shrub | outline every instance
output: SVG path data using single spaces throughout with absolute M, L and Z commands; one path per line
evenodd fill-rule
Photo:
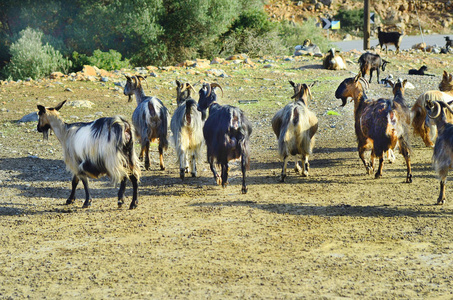
M 19 33 L 19 39 L 11 45 L 10 49 L 11 59 L 4 69 L 6 77 L 11 78 L 15 80 L 20 79 L 24 79 L 29 77 L 36 79 L 46 76 L 55 71 L 60 71 L 66 74 L 71 64 L 71 62 L 63 57 L 61 53 L 48 44 L 43 45 L 42 42 L 43 32 L 29 28 L 27 28 Z
M 121 60 L 122 54 L 112 49 L 111 48 L 108 52 L 104 52 L 100 50 L 95 50 L 92 56 L 88 57 L 88 61 L 90 65 L 98 66 L 96 67 L 103 69 L 110 71 L 113 70 L 117 70 L 122 68 L 126 68 L 130 67 L 129 59 Z
M 357 10 L 340 10 L 337 15 L 333 16 L 335 20 L 339 20 L 341 25 L 341 30 L 345 32 L 349 32 L 353 31 L 356 32 L 360 32 L 363 27 L 364 19 L 363 21 L 364 16 L 364 12 L 360 9 L 355 9 Z

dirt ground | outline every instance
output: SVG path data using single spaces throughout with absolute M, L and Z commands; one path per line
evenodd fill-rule
M 340 108 L 341 101 L 334 97 L 334 90 L 344 78 L 353 76 L 358 70 L 356 53 L 348 53 L 348 71 L 321 70 L 322 60 L 314 58 L 252 60 L 255 64 L 210 65 L 212 69 L 223 70 L 225 75 L 215 77 L 205 70 L 177 69 L 173 71 L 155 71 L 157 77 L 148 77 L 145 93 L 160 97 L 172 113 L 175 109 L 175 79 L 192 82 L 198 92 L 201 81 L 218 82 L 225 90 L 221 102 L 240 106 L 254 123 L 251 144 L 251 168 L 247 175 L 248 193 L 242 196 L 240 170 L 237 162 L 231 164 L 230 185 L 225 188 L 215 185 L 204 156 L 200 162 L 198 177 L 180 181 L 173 147 L 165 153 L 166 171 L 159 171 L 157 147 L 153 147 L 151 171 L 143 171 L 139 191 L 139 206 L 136 210 L 118 209 L 116 203 L 117 187 L 111 186 L 107 178 L 90 181 L 93 200 L 92 208 L 82 209 L 83 189 L 79 187 L 75 205 L 63 205 L 69 194 L 71 175 L 65 170 L 60 144 L 53 134 L 46 142 L 36 130 L 36 122 L 17 123 L 21 117 L 36 110 L 37 103 L 52 107 L 62 100 L 87 100 L 93 102 L 92 109 L 65 105 L 60 113 L 67 122 L 93 120 L 101 116 L 120 114 L 130 117 L 135 107 L 113 83 L 124 80 L 120 77 L 106 82 L 73 82 L 65 78 L 5 84 L 0 86 L 0 269 L 0 299 L 45 298 L 83 299 L 210 298 L 214 299 L 237 298 L 267 299 L 298 298 L 338 299 L 343 298 L 438 298 L 451 299 L 453 295 L 453 249 L 451 185 L 447 183 L 447 203 L 443 206 L 435 206 L 439 185 L 431 164 L 432 149 L 426 148 L 419 137 L 412 137 L 413 184 L 405 184 L 405 161 L 399 153 L 394 164 L 385 163 L 383 177 L 377 180 L 367 175 L 358 157 L 353 126 L 353 104 Z M 309 177 L 304 178 L 295 174 L 293 161 L 289 166 L 289 175 L 285 183 L 278 182 L 282 164 L 278 157 L 276 140 L 269 124 L 273 114 L 291 100 L 292 90 L 287 80 L 309 83 L 316 79 L 318 83 L 312 88 L 313 98 L 309 106 L 318 115 L 319 127 Z M 385 55 L 391 62 L 383 77 L 390 74 L 408 79 L 416 88 L 405 92 L 410 106 L 423 91 L 437 88 L 443 70 L 451 71 L 452 60 L 449 56 L 402 53 Z M 407 69 L 426 64 L 435 77 L 408 76 Z M 391 91 L 373 80 L 368 95 L 390 97 Z M 125 194 L 131 199 L 130 183 Z M 245 104 L 237 100 L 259 100 Z

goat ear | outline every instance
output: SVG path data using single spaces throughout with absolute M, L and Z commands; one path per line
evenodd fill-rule
M 395 85 L 395 84 L 396 83 L 391 80 L 387 80 L 387 82 L 393 89 Z
M 181 85 L 181 83 L 177 80 L 175 81 L 178 87 L 182 86 Z
M 44 114 L 46 112 L 46 108 L 45 107 L 41 105 L 37 105 L 37 107 L 40 113 Z
M 318 81 L 316 79 L 315 81 L 307 86 L 310 88 L 315 85 Z
M 408 79 L 404 79 L 402 83 L 402 87 L 404 88 L 408 81 L 406 80 Z
M 127 80 L 127 81 L 131 81 L 131 77 L 127 76 L 126 74 L 125 76 Z
M 295 83 L 294 82 L 290 80 L 289 83 L 294 87 L 295 87 Z
M 63 101 L 57 105 L 54 109 L 58 111 L 60 110 L 62 106 L 66 103 L 66 100 Z

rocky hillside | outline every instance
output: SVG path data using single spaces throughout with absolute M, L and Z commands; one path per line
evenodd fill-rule
M 371 11 L 375 13 L 376 17 L 376 25 L 382 25 L 384 30 L 394 30 L 403 31 L 409 35 L 419 33 L 419 21 L 421 26 L 425 33 L 450 33 L 453 22 L 452 14 L 453 12 L 453 1 L 446 0 L 426 1 L 392 0 L 375 1 L 371 0 Z M 285 19 L 300 23 L 309 18 L 322 18 L 334 16 L 341 10 L 363 9 L 364 0 L 313 0 L 297 1 L 271 0 L 265 8 L 271 17 L 276 20 L 281 20 Z

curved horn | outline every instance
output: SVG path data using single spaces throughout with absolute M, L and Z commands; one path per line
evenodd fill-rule
M 208 83 L 206 83 L 203 85 L 207 87 L 207 96 L 208 98 L 211 94 L 211 85 Z
M 129 75 L 124 75 L 128 81 L 131 81 L 131 77 L 127 76 Z
M 217 83 L 212 83 L 211 86 L 211 88 L 215 88 L 216 87 L 220 88 L 220 89 L 222 92 L 222 98 L 223 96 L 223 90 L 221 86 Z
M 432 105 L 434 102 L 434 104 L 437 109 L 437 114 L 435 116 L 431 116 L 431 115 L 428 110 L 427 113 L 428 117 L 432 119 L 436 119 L 440 114 L 441 110 L 440 104 L 436 101 L 432 101 L 428 100 L 427 103 L 429 105 Z M 433 106 L 429 107 L 431 108 Z

